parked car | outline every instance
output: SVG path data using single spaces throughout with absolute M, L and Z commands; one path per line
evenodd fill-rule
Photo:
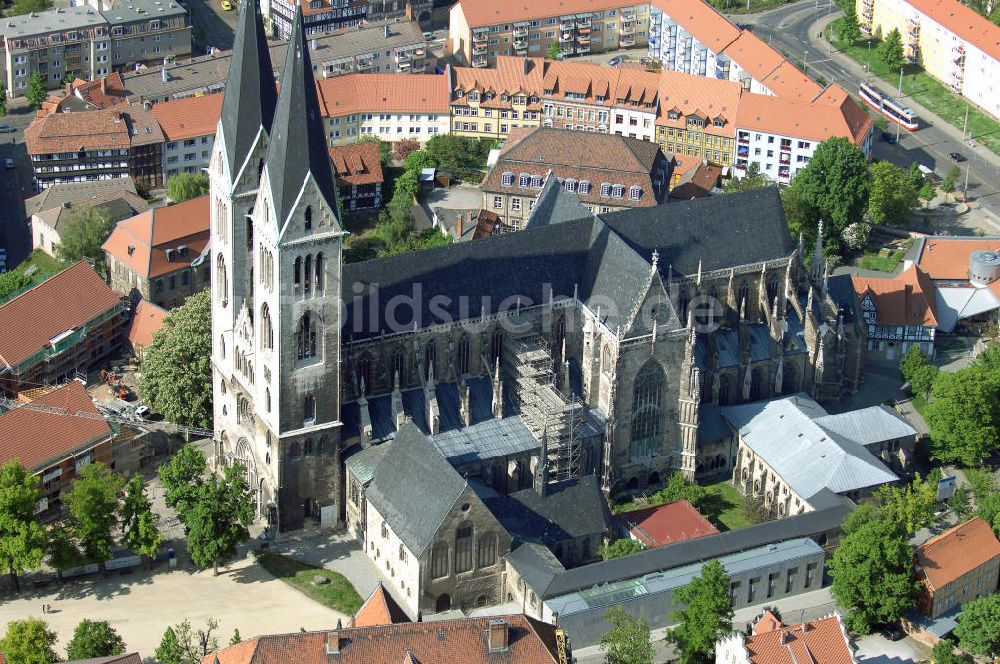
M 898 625 L 894 623 L 888 623 L 882 626 L 881 633 L 886 639 L 893 642 L 901 640 L 905 635 Z
M 956 152 L 953 152 L 948 155 L 954 162 L 959 163 L 966 161 L 966 157 L 960 153 Z
M 894 133 L 887 131 L 883 131 L 881 134 L 881 138 L 886 142 L 890 144 L 896 144 L 896 137 Z
M 434 39 L 434 36 L 432 32 L 423 32 L 423 37 L 425 40 L 430 41 Z
M 0 133 L 12 133 L 16 131 L 16 129 L 4 123 L 0 123 Z
M 622 56 L 616 56 L 609 60 L 609 66 L 613 67 L 617 67 L 621 65 L 623 61 Z

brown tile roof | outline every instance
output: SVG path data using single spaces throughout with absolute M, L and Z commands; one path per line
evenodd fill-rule
M 29 154 L 41 154 L 101 149 L 127 149 L 130 145 L 129 130 L 120 110 L 111 109 L 66 113 L 54 113 L 33 121 L 25 130 L 25 141 Z
M 699 0 L 655 0 L 654 5 L 663 11 L 679 24 L 702 44 L 717 54 L 722 51 L 739 37 L 740 30 L 714 9 L 706 2 Z
M 112 430 L 103 419 L 76 416 L 75 412 L 96 416 L 99 412 L 82 384 L 74 380 L 36 399 L 32 404 L 59 409 L 67 414 L 58 414 L 33 410 L 28 407 L 17 408 L 0 416 L 0 465 L 17 457 L 28 470 L 38 471 L 84 446 L 108 437 Z
M 381 183 L 384 179 L 377 142 L 365 142 L 346 145 L 330 147 L 329 152 L 338 185 L 359 185 Z
M 734 137 L 737 118 L 743 94 L 742 88 L 739 83 L 669 71 L 664 71 L 660 73 L 659 88 L 660 106 L 656 124 L 684 129 L 688 115 L 697 115 L 706 120 L 705 133 L 719 136 Z M 681 116 L 677 119 L 670 119 L 669 115 L 671 111 L 677 111 Z M 717 128 L 712 121 L 718 118 L 723 121 L 723 126 Z
M 625 8 L 635 6 L 634 0 L 551 0 L 541 3 L 530 0 L 514 0 L 507 2 L 497 2 L 493 0 L 460 0 L 459 5 L 470 28 L 492 25 L 507 22 L 519 22 L 542 17 L 550 17 L 578 13 L 602 11 L 615 8 Z
M 933 590 L 939 589 L 986 563 L 994 560 L 1000 557 L 1000 543 L 989 524 L 980 517 L 975 517 L 964 523 L 955 526 L 917 547 L 916 557 L 924 582 Z
M 741 99 L 736 123 L 739 128 L 820 141 L 836 136 L 846 137 L 856 144 L 861 144 L 873 126 L 871 118 L 849 95 L 838 93 L 843 91 L 837 86 L 830 86 L 837 89 L 822 95 L 814 102 L 757 94 L 744 94 Z
M 53 338 L 71 329 L 78 329 L 121 303 L 121 296 L 110 289 L 87 262 L 81 261 L 0 306 L 0 364 L 14 367 L 49 345 Z
M 761 82 L 765 87 L 778 97 L 789 100 L 796 99 L 802 101 L 810 101 L 820 94 L 823 89 L 817 82 L 810 78 L 787 60 L 785 60 L 766 76 Z
M 102 247 L 105 252 L 127 265 L 134 272 L 143 278 L 154 278 L 188 267 L 204 250 L 209 243 L 210 209 L 210 197 L 206 195 L 165 207 L 153 209 L 120 222 Z M 173 260 L 168 260 L 166 250 L 175 250 L 182 245 L 187 246 L 187 256 L 174 254 Z
M 410 622 L 410 619 L 380 581 L 375 589 L 357 612 L 351 622 L 350 626 L 355 628 L 370 627 L 381 625 L 389 625 Z
M 778 67 L 784 61 L 784 57 L 769 45 L 748 30 L 743 30 L 735 41 L 725 48 L 723 52 L 727 55 L 754 79 L 761 82 Z
M 152 109 L 147 109 L 142 106 L 132 106 L 124 114 L 130 129 L 130 141 L 132 146 L 163 143 L 165 139 L 163 132 Z
M 476 226 L 471 239 L 475 240 L 513 231 L 512 227 L 502 221 L 499 215 L 490 210 L 482 209 L 478 214 Z
M 335 117 L 363 112 L 378 113 L 413 113 L 448 114 L 450 97 L 448 77 L 436 74 L 407 74 L 381 73 L 377 74 L 351 74 L 324 79 L 317 83 L 320 106 L 324 117 Z
M 481 101 L 480 105 L 486 107 L 506 108 L 511 106 L 510 100 L 505 103 L 501 101 L 501 95 L 506 94 L 512 96 L 519 93 L 528 96 L 542 97 L 543 91 L 543 76 L 547 62 L 540 58 L 527 58 L 511 56 L 498 56 L 496 68 L 453 67 L 454 81 L 452 85 L 454 91 L 462 90 L 464 94 L 472 90 L 495 93 L 494 99 Z M 460 97 L 456 96 L 450 102 L 454 105 L 468 105 L 467 93 Z M 539 106 L 527 106 L 533 110 Z
M 295 633 L 279 635 L 260 636 L 202 658 L 202 664 L 285 664 L 327 664 L 332 660 L 327 648 L 339 644 L 338 664 L 402 664 L 409 657 L 420 664 L 495 664 L 499 662 L 515 662 L 519 664 L 556 664 L 555 627 L 523 615 L 508 615 L 485 618 L 472 618 L 339 629 L 339 641 L 335 642 L 337 631 Z M 491 620 L 505 620 L 509 626 L 509 647 L 502 652 L 488 652 L 486 636 Z
M 647 207 L 657 205 L 665 190 L 656 191 L 651 172 L 665 157 L 656 143 L 621 136 L 552 128 L 521 128 L 511 133 L 496 163 L 490 170 L 482 184 L 482 191 L 489 193 L 524 193 L 529 196 L 537 196 L 537 190 L 526 191 L 518 186 L 518 177 L 521 172 L 544 178 L 550 170 L 559 178 L 591 181 L 590 194 L 578 195 L 581 202 L 616 207 Z M 616 199 L 600 196 L 601 183 L 620 184 L 625 187 L 624 198 Z M 637 201 L 628 199 L 630 186 L 640 186 L 643 195 Z M 503 172 L 514 172 L 513 184 L 507 187 L 502 184 Z
M 122 78 L 120 72 L 113 72 L 94 81 L 85 81 L 77 78 L 72 85 L 74 96 L 84 100 L 98 109 L 104 109 L 128 103 L 128 98 L 125 91 Z
M 918 258 L 917 264 L 934 280 L 957 280 L 964 281 L 968 279 L 969 263 L 970 255 L 976 251 L 1000 251 L 1000 238 L 952 237 L 954 238 L 929 237 L 924 240 L 923 248 Z
M 133 314 L 128 333 L 128 340 L 134 346 L 145 348 L 149 347 L 155 335 L 162 327 L 168 312 L 164 309 L 153 303 L 146 300 L 140 300 Z
M 167 101 L 153 105 L 153 111 L 167 141 L 175 141 L 210 135 L 214 135 L 220 117 L 224 94 L 220 93 Z
M 959 2 L 955 0 L 907 0 L 913 7 L 994 59 L 1000 60 L 1000 27 Z
M 670 197 L 679 200 L 688 200 L 708 196 L 718 184 L 723 170 L 721 166 L 701 161 L 695 167 L 685 171 L 678 183 L 670 192 Z
M 784 626 L 771 615 L 765 614 L 765 618 L 758 622 L 753 635 L 746 637 L 745 645 L 752 664 L 801 664 L 806 661 L 812 664 L 856 664 L 856 659 L 838 614 L 824 618 L 794 625 Z M 761 631 L 757 632 L 757 627 L 761 627 Z
M 670 503 L 623 512 L 615 516 L 616 521 L 647 548 L 652 548 L 698 538 L 720 532 L 688 501 L 683 499 Z
M 871 278 L 852 274 L 852 282 L 859 299 L 863 299 L 870 294 L 877 310 L 877 324 L 882 325 L 937 327 L 937 320 L 935 314 L 936 297 L 934 285 L 927 273 L 915 265 L 893 278 Z
M 88 207 L 120 199 L 137 212 L 148 210 L 148 203 L 137 194 L 133 180 L 129 177 L 74 183 L 57 183 L 25 201 L 27 215 L 42 215 L 44 220 L 53 228 L 57 219 L 72 210 L 75 205 Z

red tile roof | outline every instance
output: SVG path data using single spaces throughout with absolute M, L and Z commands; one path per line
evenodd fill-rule
M 856 664 L 856 658 L 838 614 L 817 620 L 794 625 L 784 626 L 769 613 L 764 618 L 755 625 L 754 634 L 746 638 L 745 646 L 752 664 L 801 664 L 807 662 L 811 664 Z
M 450 91 L 448 77 L 435 74 L 408 74 L 380 73 L 376 74 L 351 74 L 324 79 L 317 83 L 320 107 L 324 117 L 335 117 L 363 112 L 376 113 L 416 113 L 449 114 Z
M 739 128 L 759 131 L 785 136 L 821 141 L 836 136 L 846 137 L 857 145 L 861 144 L 869 134 L 873 124 L 871 119 L 855 100 L 837 86 L 831 86 L 832 90 L 824 93 L 815 101 L 801 101 L 789 98 L 756 94 L 744 94 L 740 102 L 736 123 Z
M 602 11 L 615 8 L 625 8 L 635 6 L 634 0 L 551 0 L 541 3 L 530 0 L 513 0 L 506 2 L 497 2 L 493 0 L 462 0 L 452 8 L 463 12 L 467 23 L 470 28 L 492 25 L 507 22 L 518 22 L 541 17 L 551 17 L 569 14 Z
M 915 264 L 894 278 L 870 278 L 852 274 L 852 280 L 856 294 L 862 300 L 870 294 L 877 310 L 877 323 L 880 325 L 937 327 L 935 311 L 936 299 L 934 284 L 926 273 Z
M 810 78 L 795 66 L 786 60 L 779 65 L 760 81 L 772 94 L 785 99 L 793 99 L 801 101 L 810 101 L 820 94 L 823 89 L 817 82 Z
M 688 115 L 697 115 L 706 120 L 704 132 L 712 135 L 734 137 L 737 117 L 741 104 L 741 98 L 745 96 L 739 83 L 669 71 L 662 71 L 660 75 L 659 85 L 660 105 L 659 114 L 656 120 L 657 125 L 686 129 L 686 119 Z M 676 119 L 670 119 L 670 111 L 676 111 L 681 115 Z M 714 119 L 719 119 L 724 122 L 721 127 L 714 126 Z
M 652 548 L 715 534 L 719 532 L 689 501 L 681 499 L 670 503 L 638 509 L 618 514 L 614 519 L 647 548 Z
M 541 97 L 543 90 L 543 75 L 547 64 L 542 58 L 528 58 L 502 55 L 497 57 L 496 68 L 453 67 L 454 81 L 453 86 L 454 90 L 461 90 L 466 93 L 471 90 L 495 93 L 496 97 L 490 101 L 482 100 L 481 106 L 509 107 L 510 102 L 503 104 L 499 98 L 503 94 L 514 95 L 520 93 L 529 96 Z M 467 105 L 467 94 L 452 100 L 452 104 Z
M 0 465 L 17 457 L 28 470 L 39 471 L 83 447 L 108 437 L 112 430 L 103 419 L 83 417 L 74 414 L 79 413 L 95 416 L 99 414 L 84 386 L 76 381 L 72 381 L 33 401 L 33 405 L 55 408 L 65 412 L 61 414 L 31 410 L 30 406 L 17 408 L 0 416 Z
M 1000 558 L 1000 543 L 989 524 L 980 517 L 975 517 L 970 520 L 954 527 L 927 541 L 916 548 L 916 557 L 924 582 L 933 590 L 939 589 L 986 563 Z
M 1000 60 L 1000 27 L 956 0 L 907 0 L 913 7 L 953 33 L 994 59 Z
M 122 78 L 120 72 L 113 72 L 94 81 L 87 81 L 77 78 L 72 84 L 73 94 L 99 109 L 103 109 L 128 103 L 128 98 L 125 91 Z
M 917 263 L 933 280 L 966 281 L 969 275 L 970 255 L 976 251 L 1000 251 L 1000 238 L 952 237 L 954 238 L 928 237 L 924 241 L 922 250 L 918 257 Z
M 785 61 L 781 54 L 751 32 L 747 30 L 743 30 L 737 39 L 724 49 L 724 53 L 728 56 L 754 79 L 758 81 L 762 81 Z
M 176 141 L 215 134 L 221 111 L 224 94 L 220 93 L 167 101 L 153 105 L 153 111 L 167 141 Z
M 89 322 L 120 304 L 121 296 L 110 289 L 87 262 L 82 261 L 0 306 L 0 365 L 16 366 L 49 345 L 56 336 L 73 329 L 79 329 Z
M 557 660 L 555 627 L 523 615 L 508 615 L 485 618 L 470 618 L 343 629 L 324 632 L 303 632 L 279 635 L 261 636 L 203 657 L 202 664 L 328 664 L 332 661 L 328 651 L 333 648 L 340 649 L 334 660 L 339 664 L 402 664 L 408 657 L 421 664 L 495 664 L 499 662 L 515 662 L 519 664 L 555 664 Z M 488 652 L 487 634 L 491 621 L 504 620 L 509 626 L 508 648 L 498 652 Z
M 105 252 L 127 265 L 134 272 L 144 278 L 158 277 L 188 267 L 204 250 L 209 243 L 210 221 L 210 197 L 206 195 L 165 207 L 153 209 L 120 222 L 102 247 Z M 167 260 L 167 249 L 175 250 L 182 245 L 187 246 L 187 256 L 182 256 L 175 252 L 172 260 Z
M 360 185 L 382 183 L 384 179 L 377 142 L 365 142 L 332 147 L 328 148 L 338 185 Z
M 381 625 L 388 625 L 411 622 L 409 618 L 380 581 L 375 589 L 354 616 L 350 626 L 355 628 L 370 627 Z
M 53 113 L 32 122 L 25 130 L 25 141 L 29 154 L 40 154 L 102 149 L 128 149 L 130 145 L 129 130 L 120 110 L 111 109 L 66 113 Z
M 146 300 L 140 300 L 135 310 L 129 327 L 128 340 L 134 346 L 146 348 L 150 345 L 155 335 L 162 327 L 168 312 L 157 305 Z
M 722 51 L 739 37 L 741 31 L 707 3 L 700 0 L 655 0 L 654 5 L 660 9 L 680 25 L 704 46 L 717 53 Z

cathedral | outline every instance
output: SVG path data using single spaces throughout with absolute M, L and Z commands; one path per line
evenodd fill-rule
M 836 401 L 858 389 L 865 353 L 863 322 L 855 315 L 854 292 L 836 292 L 818 247 L 808 262 L 803 244 L 790 238 L 777 190 L 772 188 L 595 216 L 550 177 L 523 231 L 344 266 L 342 247 L 345 236 L 300 10 L 298 9 L 277 89 L 257 0 L 243 2 L 211 164 L 213 385 L 218 458 L 242 463 L 254 491 L 259 518 L 280 531 L 300 527 L 307 519 L 351 527 L 350 504 L 357 494 L 345 468 L 354 453 L 378 448 L 408 421 L 418 426 L 465 478 L 478 478 L 501 493 L 593 474 L 606 496 L 658 486 L 676 469 L 695 479 L 730 477 L 737 453 L 719 407 L 802 391 L 822 402 Z

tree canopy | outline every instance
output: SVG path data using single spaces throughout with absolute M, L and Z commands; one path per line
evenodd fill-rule
M 21 620 L 16 620 L 8 623 L 6 634 L 0 641 L 0 650 L 11 664 L 52 664 L 60 660 L 53 648 L 56 641 L 56 634 L 50 630 L 45 622 L 36 618 L 28 618 Z
M 938 373 L 931 388 L 932 399 L 925 410 L 925 418 L 931 430 L 932 452 L 935 458 L 946 463 L 956 463 L 966 467 L 975 467 L 1000 448 L 1000 372 L 989 368 L 980 360 L 958 371 Z
M 924 480 L 917 472 L 914 480 L 906 486 L 894 486 L 884 485 L 877 490 L 874 498 L 878 511 L 879 517 L 899 525 L 905 534 L 911 534 L 929 525 L 933 522 L 936 505 L 937 484 Z
M 32 110 L 39 110 L 48 97 L 48 93 L 45 84 L 45 78 L 41 73 L 36 71 L 31 75 L 25 96 L 28 102 L 29 106 Z M 33 2 L 33 0 L 21 0 L 25 2 Z
M 3 300 L 22 290 L 31 284 L 31 278 L 24 275 L 24 272 L 7 272 L 0 275 L 0 300 Z
M 831 591 L 838 603 L 849 611 L 844 623 L 856 633 L 867 634 L 878 624 L 897 620 L 905 610 L 913 606 L 919 586 L 913 563 L 913 552 L 908 544 L 903 527 L 886 519 L 875 519 L 863 523 L 843 538 L 829 565 L 830 574 L 833 580 Z
M 1000 656 L 1000 594 L 994 593 L 964 604 L 958 624 L 954 632 L 959 639 L 959 646 L 977 655 L 985 657 L 995 657 Z
M 894 71 L 900 69 L 905 62 L 903 45 L 900 32 L 897 28 L 893 28 L 878 46 L 876 50 L 876 54 L 889 69 Z
M 226 468 L 223 477 L 211 476 L 201 485 L 196 501 L 186 514 L 185 525 L 188 530 L 188 549 L 193 562 L 204 568 L 211 566 L 217 575 L 218 564 L 234 554 L 237 545 L 249 538 L 248 527 L 253 519 L 254 513 L 250 491 L 245 478 L 243 468 L 238 464 Z
M 729 578 L 722 564 L 716 559 L 702 566 L 701 573 L 686 586 L 675 591 L 674 602 L 685 607 L 670 614 L 670 621 L 678 623 L 673 629 L 667 632 L 667 640 L 675 645 L 680 653 L 680 664 L 701 664 L 711 662 L 716 642 L 731 631 L 733 613 L 729 590 Z
M 845 40 L 852 44 L 861 40 L 863 36 L 860 28 L 855 6 L 853 3 L 848 2 L 843 5 L 844 16 L 840 36 Z
M 70 491 L 63 496 L 68 508 L 73 530 L 85 555 L 90 559 L 101 564 L 112 557 L 113 536 L 117 525 L 117 513 L 119 496 L 124 484 L 124 479 L 102 463 L 95 462 L 84 465 L 72 483 Z
M 15 0 L 12 6 L 7 10 L 7 14 L 11 16 L 42 12 L 50 8 L 51 4 L 48 0 Z
M 605 664 L 653 664 L 654 654 L 649 627 L 645 620 L 635 617 L 621 607 L 615 606 L 608 608 L 605 612 L 605 620 L 611 628 L 600 640 L 600 645 L 605 654 Z
M 80 660 L 125 654 L 125 643 L 121 636 L 105 621 L 93 621 L 89 619 L 84 619 L 76 626 L 72 638 L 67 646 L 67 659 L 72 660 Z
M 167 506 L 175 509 L 181 522 L 185 522 L 187 514 L 197 501 L 199 493 L 207 472 L 207 466 L 204 454 L 195 445 L 187 444 L 179 450 L 164 464 L 158 470 L 160 481 L 164 489 L 164 499 Z
M 379 155 L 382 165 L 386 166 L 390 164 L 392 156 L 393 147 L 391 143 L 382 140 L 376 136 L 370 135 L 366 135 L 358 138 L 358 143 L 374 142 L 378 144 Z
M 919 206 L 919 189 L 923 182 L 915 181 L 911 171 L 899 167 L 887 161 L 877 161 L 871 165 L 871 182 L 868 211 L 872 221 L 877 224 L 894 225 L 904 225 L 909 222 L 910 215 Z
M 212 406 L 211 325 L 211 294 L 207 289 L 188 297 L 183 305 L 171 311 L 164 321 L 163 327 L 155 336 L 146 353 L 140 381 L 140 393 L 153 410 L 160 413 L 168 420 L 187 426 L 211 428 L 213 418 Z
M 654 494 L 651 500 L 652 504 L 663 504 L 683 499 L 687 500 L 697 509 L 701 509 L 708 495 L 707 489 L 693 482 L 682 471 L 676 471 L 669 476 L 665 486 Z
M 603 560 L 608 560 L 632 554 L 641 551 L 645 548 L 639 541 L 627 538 L 620 538 L 610 545 L 601 547 L 600 554 Z
M 138 473 L 126 484 L 120 511 L 120 525 L 123 536 L 123 542 L 131 551 L 147 558 L 155 557 L 161 541 L 161 535 L 157 527 L 158 516 L 153 513 L 151 502 L 145 494 L 142 478 Z
M 761 172 L 757 162 L 752 162 L 749 166 L 745 174 L 742 178 L 732 178 L 725 182 L 725 193 L 733 193 L 757 189 L 775 184 L 770 178 Z
M 19 576 L 25 572 L 39 567 L 45 551 L 46 533 L 33 513 L 41 497 L 39 478 L 27 471 L 16 458 L 0 467 L 0 560 L 15 589 L 19 591 Z
M 102 247 L 114 228 L 114 223 L 105 208 L 98 206 L 78 207 L 71 212 L 60 232 L 60 242 L 56 252 L 59 259 L 68 263 L 75 263 L 81 260 L 89 260 L 94 266 L 96 271 L 104 278 L 108 275 L 105 256 Z
M 184 201 L 207 194 L 209 190 L 209 181 L 208 174 L 204 171 L 195 173 L 180 173 L 169 178 L 167 182 L 167 196 L 176 203 Z

